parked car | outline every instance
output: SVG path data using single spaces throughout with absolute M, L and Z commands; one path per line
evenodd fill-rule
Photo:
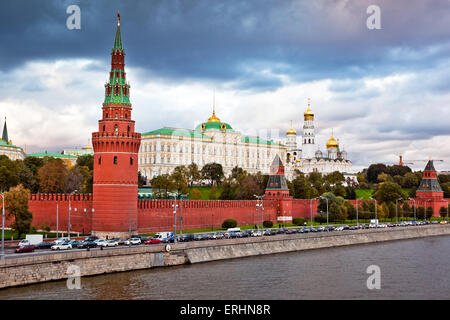
M 76 240 L 70 240 L 69 242 L 72 246 L 72 248 L 77 247 L 80 243 L 81 245 L 82 241 Z
M 51 246 L 55 245 L 55 243 L 50 241 L 45 241 L 40 243 L 36 245 L 35 244 L 35 249 L 50 249 L 51 247 Z
M 253 237 L 258 237 L 263 235 L 263 232 L 261 231 L 255 231 L 250 235 Z
M 216 237 L 213 239 L 223 239 L 225 237 L 225 233 L 221 231 L 218 231 L 214 233 L 214 237 Z
M 80 249 L 87 248 L 93 248 L 97 247 L 97 242 L 93 241 L 85 241 L 87 240 L 83 241 L 76 247 Z
M 335 227 L 331 226 L 326 226 L 324 229 L 324 231 L 328 231 L 328 232 L 336 230 L 335 229 Z
M 97 240 L 95 241 L 97 245 L 97 246 L 102 247 L 107 247 L 107 241 L 102 239 L 101 240 Z
M 293 234 L 297 233 L 297 229 L 293 228 L 289 228 L 291 229 L 287 229 L 285 232 L 285 234 Z
M 19 253 L 32 252 L 35 250 L 35 246 L 33 245 L 24 245 L 24 246 L 16 248 L 15 251 L 15 253 Z
M 119 238 L 114 238 L 108 241 L 113 241 L 117 242 L 118 245 L 122 245 L 124 244 L 124 240 Z
M 69 241 L 66 242 L 58 244 L 56 244 L 50 248 L 53 250 L 67 250 L 72 249 L 72 246 Z
M 112 240 L 107 240 L 106 242 L 106 246 L 109 247 L 114 247 L 119 245 L 119 242 L 117 240 L 111 239 Z
M 263 235 L 270 236 L 272 235 L 272 230 L 270 229 L 266 229 L 263 231 Z
M 90 236 L 86 238 L 85 237 L 84 241 L 95 241 L 99 239 L 97 236 Z
M 306 233 L 310 232 L 310 229 L 305 227 L 301 229 L 302 231 L 302 233 Z
M 162 242 L 162 240 L 158 238 L 159 239 L 155 238 L 148 238 L 143 242 L 146 244 L 158 244 Z
M 359 228 L 356 226 L 351 226 L 350 225 L 349 230 L 356 230 Z
M 447 224 L 447 221 L 443 220 L 439 222 L 441 223 L 439 224 Z
M 134 235 L 130 238 L 137 238 L 141 240 L 141 243 L 145 241 L 146 239 L 147 241 L 147 237 L 140 235 Z
M 181 242 L 186 242 L 194 240 L 194 235 L 192 234 L 183 234 L 180 239 Z
M 321 232 L 325 231 L 325 227 L 323 226 L 319 227 L 318 226 L 318 231 Z
M 226 232 L 225 235 L 226 238 L 235 238 L 239 237 L 238 232 L 234 232 L 230 231 L 231 232 Z
M 337 231 L 343 231 L 344 229 L 344 227 L 343 226 L 339 226 L 334 229 Z
M 125 241 L 125 245 L 137 245 L 142 243 L 141 239 L 139 238 L 130 238 Z

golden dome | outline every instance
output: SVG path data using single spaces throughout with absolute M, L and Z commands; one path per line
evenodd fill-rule
M 292 128 L 290 129 L 285 133 L 288 135 L 293 134 L 291 135 L 296 135 L 296 131 Z
M 327 140 L 326 146 L 328 149 L 331 148 L 335 148 L 337 149 L 339 145 L 337 141 L 335 139 L 333 135 L 333 133 L 331 137 L 328 141 Z
M 219 118 L 216 117 L 215 112 L 216 111 L 213 111 L 213 115 L 209 118 L 207 122 L 221 122 Z
M 310 105 L 310 101 L 308 98 L 308 107 L 306 111 L 304 113 L 304 120 L 306 121 L 315 119 L 314 118 L 314 112 L 311 110 Z

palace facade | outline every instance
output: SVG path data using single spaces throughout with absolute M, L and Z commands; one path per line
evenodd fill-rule
M 153 177 L 163 174 L 170 174 L 175 167 L 182 165 L 187 166 L 194 162 L 201 169 L 205 164 L 214 162 L 222 165 L 225 175 L 230 174 L 233 167 L 238 166 L 250 173 L 269 173 L 270 165 L 277 154 L 281 158 L 286 158 L 286 147 L 281 143 L 252 136 L 246 136 L 235 130 L 227 123 L 221 121 L 215 114 L 214 108 L 213 114 L 207 121 L 199 124 L 194 130 L 165 127 L 142 134 L 141 146 L 139 152 L 139 170 L 148 183 Z

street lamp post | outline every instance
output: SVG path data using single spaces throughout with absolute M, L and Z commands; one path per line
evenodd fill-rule
M 329 215 L 328 198 L 321 196 L 320 197 L 321 199 L 325 199 L 327 204 L 326 206 L 327 220 L 327 228 L 329 224 Z
M 316 200 L 318 198 L 314 198 L 310 199 L 310 219 L 311 229 L 313 225 L 312 220 L 312 200 Z
M 2 236 L 1 253 L 1 259 L 4 259 L 4 254 L 5 256 L 4 249 L 4 233 L 5 215 L 5 208 L 4 193 L 2 192 L 0 192 L 0 194 L 2 197 Z
M 413 201 L 414 220 L 416 223 L 416 206 L 415 199 L 411 198 L 408 199 Z
M 403 198 L 400 198 L 396 200 L 396 224 L 398 224 L 398 202 L 399 200 L 403 200 Z
M 175 197 L 175 204 L 172 205 L 172 206 L 174 209 L 173 214 L 174 212 L 174 222 L 175 220 L 174 227 L 174 235 L 176 235 L 176 226 L 177 210 L 178 206 L 177 201 L 176 202 L 177 197 Z
M 71 225 L 70 221 L 71 213 L 71 199 L 72 195 L 78 191 L 79 190 L 74 190 L 74 191 L 70 193 L 69 198 L 69 211 L 68 228 L 68 237 L 70 241 L 70 233 Z
M 358 203 L 358 199 L 356 199 L 356 213 L 357 227 L 359 228 L 358 211 L 360 209 L 357 207 L 359 207 Z

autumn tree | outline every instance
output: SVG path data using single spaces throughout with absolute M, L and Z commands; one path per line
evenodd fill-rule
M 187 167 L 189 180 L 189 185 L 192 187 L 194 183 L 198 182 L 201 178 L 201 174 L 196 163 L 192 163 Z
M 5 208 L 8 214 L 7 217 L 9 218 L 14 217 L 14 222 L 10 225 L 16 232 L 17 230 L 19 236 L 30 231 L 30 229 L 33 217 L 31 212 L 29 211 L 28 204 L 30 194 L 29 190 L 24 188 L 22 185 L 17 185 L 19 186 L 13 187 L 9 190 L 10 191 L 5 193 Z
M 66 187 L 66 175 L 68 174 L 68 170 L 66 165 L 61 159 L 49 158 L 45 163 L 38 171 L 39 183 L 40 187 L 40 191 L 46 193 L 61 193 L 65 191 Z

